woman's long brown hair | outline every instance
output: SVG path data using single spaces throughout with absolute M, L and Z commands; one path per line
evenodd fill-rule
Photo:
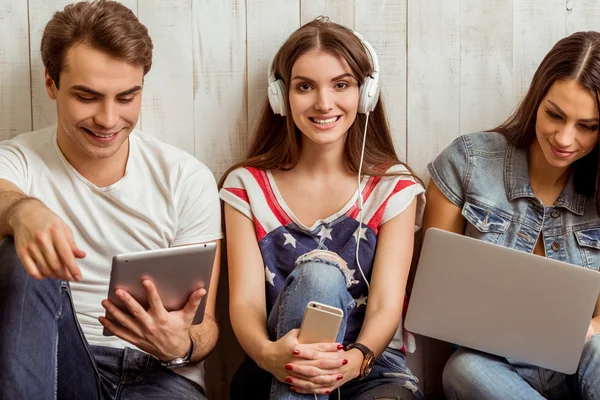
M 528 148 L 536 138 L 536 121 L 537 111 L 543 99 L 554 82 L 561 80 L 573 80 L 586 89 L 595 98 L 598 111 L 600 116 L 600 33 L 593 31 L 575 33 L 558 41 L 545 57 L 535 72 L 529 89 L 520 104 L 506 121 L 492 130 L 503 134 L 518 148 Z M 578 193 L 595 198 L 597 212 L 600 216 L 600 181 L 598 153 L 598 143 L 595 149 L 589 154 L 573 163 L 573 168 L 575 187 Z
M 273 63 L 273 72 L 276 78 L 282 79 L 288 89 L 292 68 L 298 58 L 308 52 L 316 49 L 345 59 L 358 83 L 362 85 L 364 78 L 372 73 L 373 69 L 369 56 L 360 40 L 352 31 L 323 17 L 319 17 L 295 31 L 285 42 L 275 56 Z M 229 173 L 238 167 L 253 167 L 265 170 L 289 170 L 294 168 L 299 161 L 301 150 L 301 133 L 296 126 L 291 115 L 287 92 L 285 96 L 286 117 L 274 114 L 267 99 L 265 102 L 255 129 L 250 147 L 245 160 L 232 166 L 224 175 L 220 182 L 220 188 Z M 405 163 L 401 162 L 396 154 L 387 121 L 381 97 L 369 116 L 363 166 L 362 171 L 365 176 L 386 176 L 386 170 L 393 165 L 402 164 L 409 170 L 408 175 L 418 179 Z M 345 145 L 345 159 L 348 167 L 354 174 L 358 172 L 366 115 L 359 113 L 349 129 Z

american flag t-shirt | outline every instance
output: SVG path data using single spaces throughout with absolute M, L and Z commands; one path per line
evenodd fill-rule
M 302 224 L 288 207 L 278 190 L 271 172 L 250 167 L 236 169 L 229 174 L 220 192 L 221 199 L 253 221 L 255 231 L 265 268 L 265 291 L 268 315 L 288 276 L 294 269 L 297 258 L 315 249 L 329 250 L 337 254 L 345 260 L 351 273 L 352 283 L 348 290 L 357 303 L 348 319 L 344 343 L 354 342 L 360 331 L 365 314 L 368 291 L 355 259 L 356 240 L 360 240 L 359 257 L 362 269 L 366 277 L 370 279 L 375 253 L 378 232 L 381 225 L 403 212 L 417 196 L 418 204 L 415 231 L 420 228 L 424 204 L 424 188 L 408 175 L 399 175 L 380 177 L 364 177 L 361 183 L 363 199 L 363 224 L 359 228 L 359 212 L 356 195 L 338 212 L 307 227 Z M 390 346 L 404 351 L 413 352 L 416 346 L 413 335 L 403 330 L 402 321 Z M 399 173 L 408 172 L 403 165 L 396 165 L 387 172 Z

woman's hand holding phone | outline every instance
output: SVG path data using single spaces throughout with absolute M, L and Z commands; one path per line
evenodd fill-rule
M 341 368 L 349 362 L 344 358 L 345 352 L 342 344 L 336 343 L 298 344 L 299 329 L 293 329 L 275 342 L 271 342 L 265 350 L 262 359 L 257 361 L 260 367 L 268 372 L 278 380 L 289 384 L 300 393 L 316 393 L 323 394 L 332 390 L 333 384 L 341 380 Z
M 335 348 L 340 350 L 333 351 L 334 346 L 338 346 L 338 343 L 319 343 L 315 344 L 298 344 L 297 353 L 294 353 L 296 359 L 285 367 L 291 368 L 285 382 L 290 384 L 290 390 L 297 393 L 314 394 L 330 394 L 332 391 L 358 376 L 363 359 L 363 354 L 358 350 L 344 351 L 342 344 Z M 332 350 L 327 352 L 322 351 L 325 349 Z
M 344 311 L 338 308 L 314 301 L 307 303 L 300 331 L 296 329 L 289 332 L 276 343 L 282 342 L 284 350 L 284 356 L 278 360 L 285 360 L 285 364 L 279 363 L 278 374 L 272 373 L 277 379 L 290 385 L 290 391 L 304 393 L 329 394 L 333 390 L 354 377 L 358 376 L 363 357 L 361 352 L 358 358 L 354 351 L 346 352 L 342 344 L 333 342 L 338 334 Z M 348 355 L 352 356 L 349 363 Z M 289 359 L 290 351 L 293 357 Z M 280 365 L 285 366 L 282 371 Z

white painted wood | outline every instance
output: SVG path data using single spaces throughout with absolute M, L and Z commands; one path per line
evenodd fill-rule
M 218 178 L 235 162 L 240 161 L 246 152 L 248 139 L 247 128 L 246 8 L 244 0 L 194 0 L 192 9 L 193 13 L 193 50 L 195 153 L 196 157 L 209 166 Z
M 353 28 L 354 26 L 354 0 L 300 0 L 300 7 L 301 25 L 309 22 L 318 16 L 327 16 L 334 22 Z
M 460 1 L 432 0 L 425 2 L 418 0 L 408 0 L 408 99 L 407 108 L 408 128 L 407 133 L 408 139 L 407 158 L 409 164 L 419 176 L 426 178 L 426 165 L 460 133 L 459 119 L 460 113 L 458 96 L 460 88 Z
M 600 30 L 600 0 L 566 0 L 565 6 L 567 14 L 566 33 L 568 35 L 577 31 Z
M 461 50 L 460 63 L 460 134 L 492 129 L 503 121 L 509 115 L 514 103 L 512 94 L 513 52 L 513 14 L 512 1 L 502 0 L 488 0 L 484 2 L 477 0 L 461 0 L 461 25 L 460 46 Z
M 513 89 L 514 107 L 524 95 L 529 87 L 535 71 L 546 54 L 559 39 L 565 36 L 566 0 L 514 0 L 513 61 Z
M 0 5 L 0 140 L 11 138 L 20 133 L 31 130 L 30 68 L 29 63 L 28 14 L 27 3 L 21 0 L 1 0 Z
M 401 158 L 405 160 L 406 150 L 406 93 L 407 87 L 406 82 L 407 40 L 406 33 L 407 25 L 406 19 L 408 0 L 400 0 L 392 2 L 374 2 L 370 0 L 355 0 L 355 30 L 361 34 L 374 48 L 378 56 L 380 67 L 380 83 L 382 96 L 385 106 L 391 132 L 393 137 L 396 150 Z
M 51 18 L 54 12 L 63 10 L 66 5 L 73 3 L 73 0 L 29 0 L 30 49 L 31 65 L 31 92 L 33 107 L 33 129 L 38 129 L 56 123 L 56 108 L 55 103 L 48 98 L 44 85 L 44 67 L 41 58 L 40 51 L 40 47 L 43 31 L 47 23 Z M 127 6 L 135 12 L 136 8 L 137 0 L 124 0 L 120 2 Z
M 247 0 L 246 4 L 247 10 L 247 28 L 248 92 L 248 135 L 252 134 L 258 117 L 267 99 L 267 68 L 270 60 L 278 50 L 283 42 L 300 26 L 299 5 L 299 0 Z
M 193 44 L 192 15 L 192 0 L 159 0 L 153 1 L 145 0 L 138 3 L 138 15 L 141 22 L 147 27 L 153 42 L 153 65 L 145 80 L 143 92 L 142 113 L 141 119 L 144 132 L 152 134 L 164 141 L 194 154 L 194 117 L 192 48 Z

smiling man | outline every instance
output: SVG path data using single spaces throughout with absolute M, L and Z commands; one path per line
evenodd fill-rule
M 183 309 L 167 313 L 153 284 L 144 280 L 151 306 L 146 312 L 126 292 L 116 292 L 136 317 L 127 316 L 106 300 L 112 259 L 115 254 L 218 241 L 222 237 L 217 189 L 212 173 L 191 155 L 135 130 L 140 112 L 144 78 L 152 64 L 152 43 L 146 29 L 129 9 L 117 2 L 101 0 L 74 4 L 54 14 L 44 31 L 41 47 L 47 93 L 57 106 L 57 125 L 21 135 L 0 144 L 0 240 L 0 305 L 0 399 L 58 399 L 204 398 L 202 361 L 215 346 L 219 330 L 214 318 L 219 262 L 218 251 L 208 294 L 203 288 L 193 293 Z M 191 326 L 196 309 L 206 294 L 205 322 Z M 103 317 L 107 311 L 123 325 L 119 328 Z M 113 332 L 116 336 L 102 336 L 103 327 Z

